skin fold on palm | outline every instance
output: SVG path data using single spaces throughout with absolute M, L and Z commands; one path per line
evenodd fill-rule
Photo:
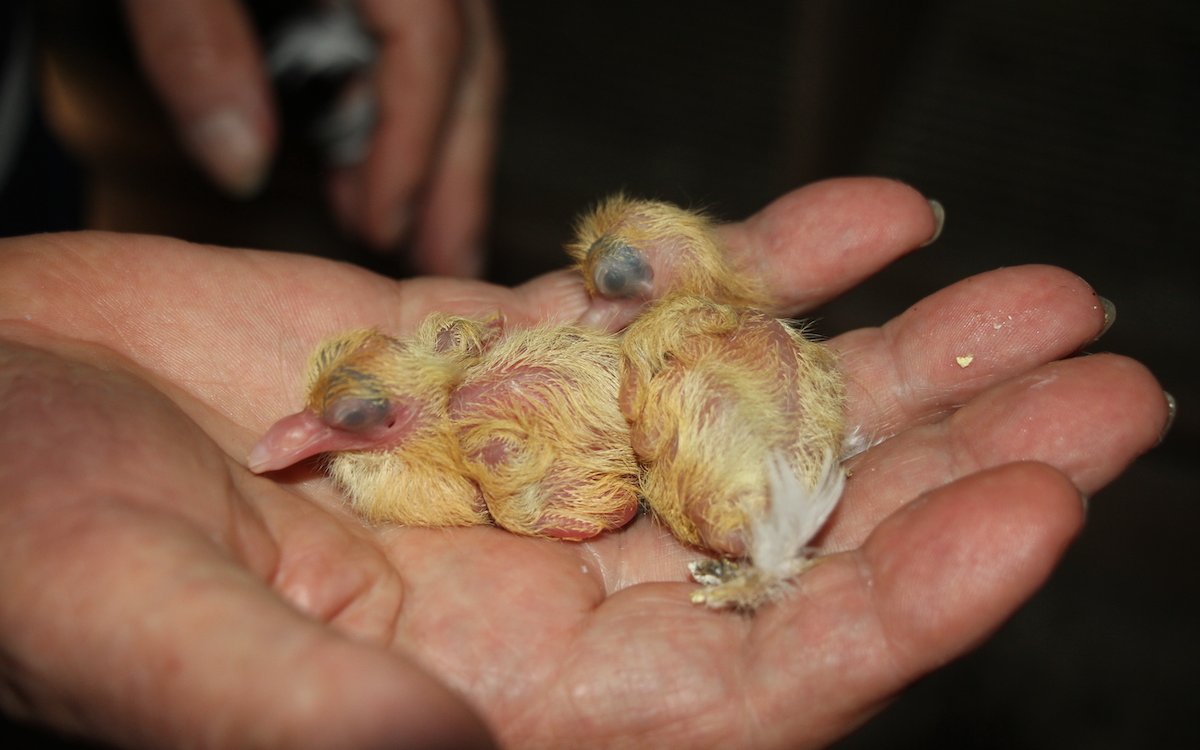
M 164 745 L 185 734 L 206 744 L 358 746 L 393 738 L 464 745 L 492 738 L 509 745 L 813 746 L 843 735 L 915 678 L 976 645 L 1040 585 L 1083 522 L 1083 502 L 1156 441 L 1168 417 L 1161 389 L 1143 366 L 1114 354 L 1068 358 L 1099 335 L 1104 311 L 1087 283 L 1060 269 L 1033 265 L 984 273 L 930 296 L 883 326 L 833 338 L 847 378 L 848 421 L 882 442 L 853 459 L 844 499 L 817 543 L 832 554 L 799 579 L 791 596 L 748 617 L 694 607 L 683 563 L 695 556 L 647 518 L 583 544 L 519 537 L 494 528 L 429 529 L 365 526 L 326 478 L 306 464 L 263 478 L 243 466 L 248 449 L 275 418 L 294 409 L 302 365 L 318 340 L 362 326 L 405 335 L 432 311 L 476 317 L 501 311 L 508 320 L 572 322 L 589 316 L 588 295 L 569 273 L 551 274 L 510 290 L 476 282 L 421 279 L 396 283 L 355 268 L 304 257 L 202 247 L 156 238 L 81 233 L 7 240 L 0 255 L 0 480 L 8 491 L 0 507 L 0 638 L 5 656 L 2 703 L 12 713 L 120 743 Z M 798 313 L 849 287 L 934 234 L 928 203 L 909 188 L 883 180 L 840 180 L 804 187 L 723 233 L 783 309 Z M 954 365 L 966 345 L 976 356 L 970 368 Z

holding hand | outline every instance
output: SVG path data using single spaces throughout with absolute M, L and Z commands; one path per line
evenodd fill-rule
M 1168 417 L 1162 390 L 1141 364 L 1111 354 L 1067 359 L 1103 330 L 1104 307 L 1083 280 L 1057 268 L 1030 265 L 982 274 L 940 291 L 883 325 L 833 338 L 847 381 L 848 420 L 881 442 L 853 459 L 844 499 L 817 544 L 831 555 L 797 580 L 795 594 L 746 618 L 693 606 L 682 563 L 694 555 L 646 518 L 584 544 L 519 537 L 494 528 L 432 529 L 364 526 L 322 475 L 302 466 L 273 477 L 254 476 L 243 464 L 249 448 L 276 416 L 296 409 L 302 363 L 317 342 L 337 332 L 370 325 L 403 336 L 434 310 L 476 317 L 499 310 L 512 322 L 575 321 L 589 315 L 590 300 L 575 274 L 553 273 L 511 290 L 472 281 L 418 279 L 399 283 L 320 259 L 195 246 L 153 237 L 77 233 L 5 240 L 0 250 L 0 433 L 0 636 L 5 710 L 117 743 L 163 746 L 182 739 L 211 745 L 358 746 L 401 740 L 463 746 L 495 739 L 513 745 L 816 746 L 846 733 L 912 680 L 973 647 L 1038 588 L 1083 522 L 1084 502 L 1156 441 Z M 802 188 L 722 233 L 747 268 L 757 269 L 780 308 L 796 313 L 838 294 L 935 234 L 929 203 L 908 188 L 883 180 L 837 180 Z

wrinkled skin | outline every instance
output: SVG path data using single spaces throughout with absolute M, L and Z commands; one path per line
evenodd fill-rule
M 855 457 L 843 502 L 819 541 L 832 555 L 799 578 L 795 595 L 747 617 L 695 607 L 682 574 L 692 554 L 644 517 L 591 543 L 568 543 L 514 536 L 493 528 L 441 529 L 367 528 L 347 510 L 326 479 L 302 466 L 270 477 L 253 476 L 243 465 L 248 449 L 276 416 L 296 409 L 301 368 L 313 345 L 333 332 L 373 325 L 403 335 L 432 310 L 479 315 L 499 309 L 512 320 L 575 320 L 586 313 L 587 295 L 569 274 L 550 274 L 511 291 L 471 281 L 391 281 L 345 266 L 309 258 L 199 247 L 159 238 L 81 234 L 8 239 L 0 249 L 0 550 L 0 638 L 3 706 L 9 712 L 118 743 L 266 746 L 472 745 L 495 741 L 514 746 L 809 747 L 827 742 L 859 724 L 911 681 L 978 644 L 1040 586 L 1084 521 L 1084 502 L 1159 438 L 1169 412 L 1159 384 L 1140 364 L 1112 354 L 1064 359 L 1092 341 L 1103 327 L 1103 310 L 1087 283 L 1061 269 L 1031 265 L 986 273 L 946 288 L 881 326 L 833 338 L 847 375 L 849 420 L 882 443 Z M 877 179 L 818 183 L 785 196 L 748 221 L 723 228 L 729 244 L 766 277 L 781 305 L 798 313 L 852 285 L 933 235 L 926 201 L 907 187 Z M 976 357 L 968 369 L 953 364 L 967 347 Z

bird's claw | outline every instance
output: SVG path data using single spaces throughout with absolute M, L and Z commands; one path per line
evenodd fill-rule
M 688 566 L 692 579 L 703 586 L 716 586 L 731 580 L 741 569 L 741 565 L 736 561 L 724 558 L 710 559 L 706 559 L 690 562 Z
M 769 572 L 756 567 L 750 561 L 742 562 L 726 559 L 706 559 L 692 562 L 688 565 L 692 578 L 703 587 L 692 591 L 690 598 L 692 603 L 706 606 L 712 609 L 733 609 L 746 612 L 752 612 L 767 602 L 777 599 L 787 593 L 791 580 L 817 563 L 821 559 L 802 556 L 790 560 L 784 570 Z

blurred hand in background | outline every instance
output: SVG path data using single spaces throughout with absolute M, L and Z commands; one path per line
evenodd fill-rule
M 376 56 L 366 81 L 374 96 L 375 126 L 361 160 L 332 168 L 327 182 L 331 205 L 340 226 L 375 249 L 388 252 L 411 236 L 415 270 L 425 273 L 472 276 L 481 273 L 481 246 L 494 141 L 494 128 L 501 78 L 501 48 L 488 0 L 425 2 L 421 0 L 362 0 L 354 4 L 359 21 L 376 44 Z M 265 180 L 278 144 L 281 122 L 262 46 L 246 8 L 237 0 L 214 0 L 202 3 L 163 3 L 156 0 L 124 0 L 127 19 L 142 67 L 173 121 L 182 143 L 213 181 L 234 196 L 254 195 Z

